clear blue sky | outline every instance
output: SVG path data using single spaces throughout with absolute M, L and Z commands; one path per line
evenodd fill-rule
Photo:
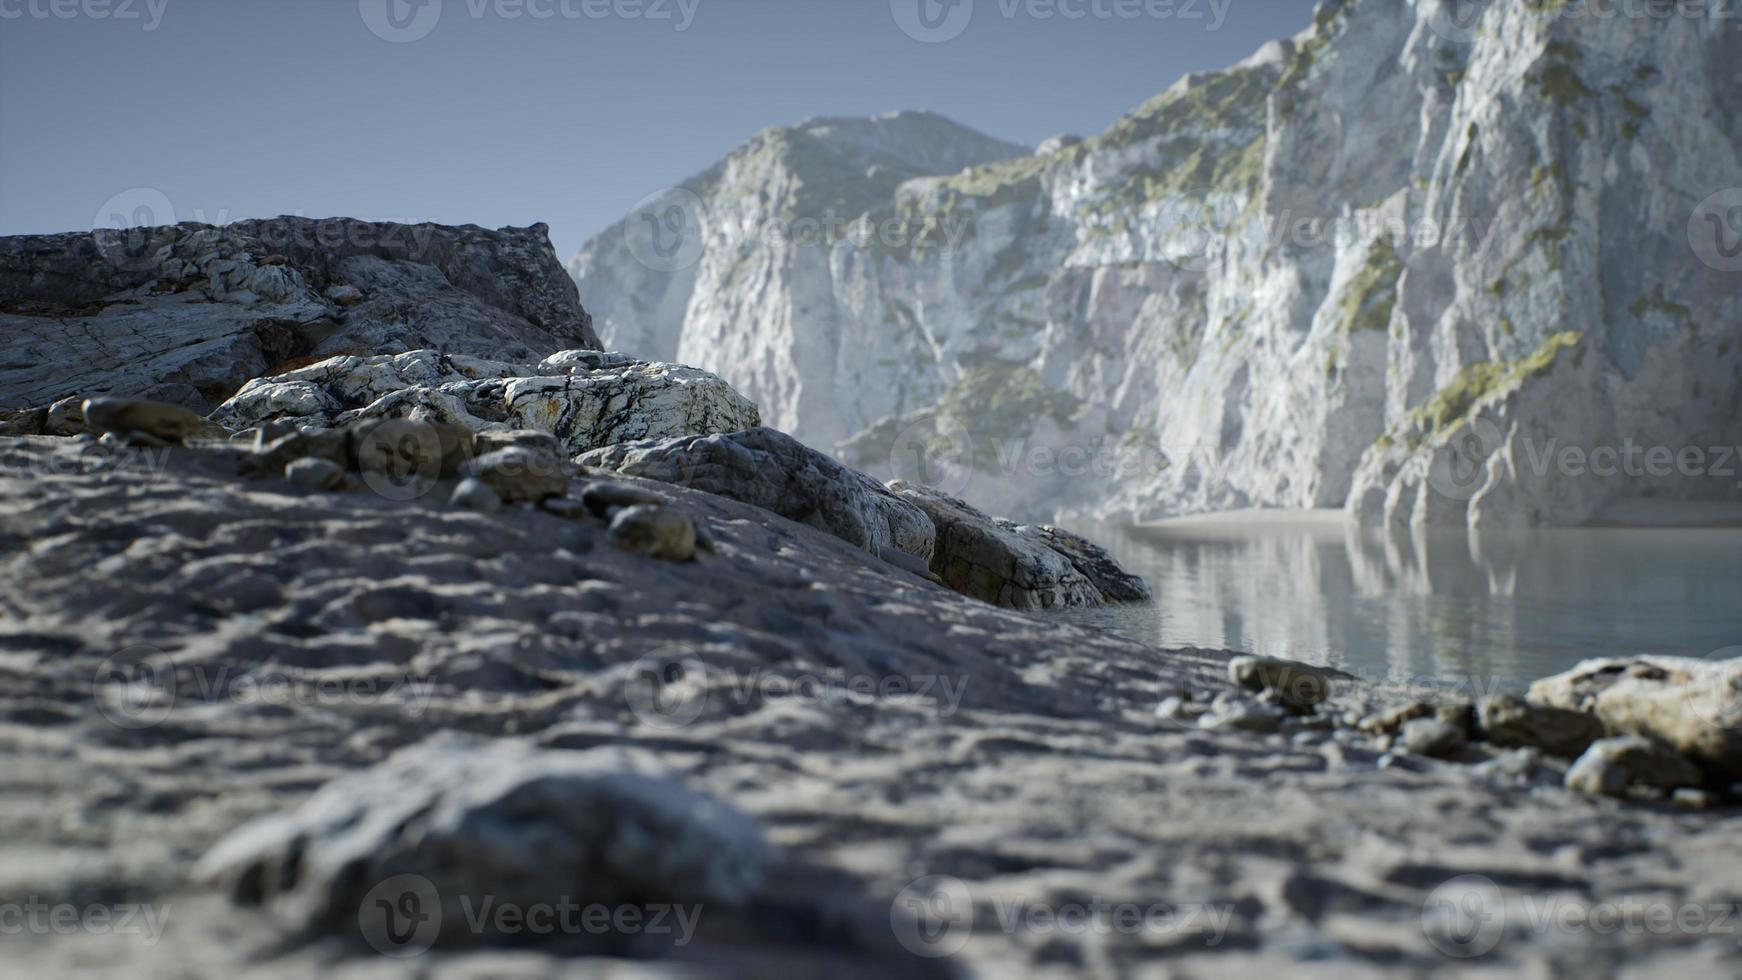
M 423 0 L 421 9 L 403 0 L 0 0 L 0 234 L 85 229 L 114 196 L 142 187 L 162 192 L 180 220 L 220 221 L 285 213 L 504 225 L 546 221 L 563 259 L 646 194 L 698 172 L 761 128 L 821 115 L 862 115 L 897 109 L 930 109 L 999 137 L 1031 144 L 1059 132 L 1093 133 L 1188 71 L 1222 67 L 1309 22 L 1307 0 L 956 0 L 953 9 L 930 0 Z M 927 44 L 903 32 L 899 20 L 921 35 L 950 39 Z

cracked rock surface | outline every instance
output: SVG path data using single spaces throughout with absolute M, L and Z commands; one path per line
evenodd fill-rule
M 473 226 L 397 225 L 354 220 L 281 217 L 213 226 L 190 223 L 162 227 L 0 238 L 0 335 L 6 338 L 7 357 L 0 365 L 0 409 L 36 408 L 68 395 L 135 395 L 207 412 L 247 382 L 291 362 L 340 354 L 393 352 L 420 349 L 533 361 L 552 350 L 600 346 L 572 283 L 561 273 L 543 225 L 492 231 Z

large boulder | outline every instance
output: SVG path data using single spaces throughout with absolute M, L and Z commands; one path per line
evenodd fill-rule
M 218 843 L 197 866 L 196 876 L 220 882 L 243 904 L 262 905 L 298 926 L 361 932 L 370 942 L 384 941 L 375 900 L 416 903 L 414 938 L 391 936 L 392 946 L 481 943 L 500 938 L 471 927 L 467 913 L 484 903 L 523 908 L 578 904 L 743 904 L 761 882 L 771 853 L 752 819 L 610 749 L 585 752 L 538 750 L 519 743 L 477 743 L 442 735 L 429 742 L 403 750 L 372 769 L 339 778 L 319 790 L 298 809 L 247 824 Z
M 896 480 L 889 489 L 921 509 L 935 525 L 937 542 L 929 567 L 952 589 L 993 604 L 1017 608 L 1039 608 L 1101 604 L 1109 598 L 1066 552 L 1054 549 L 1044 532 L 990 517 L 961 500 L 923 486 Z
M 924 511 L 868 477 L 778 431 L 760 426 L 736 432 L 685 438 L 641 441 L 611 446 L 581 455 L 578 461 L 585 465 L 681 485 L 748 503 L 827 532 L 873 554 L 883 556 L 897 552 L 927 560 L 932 559 L 935 531 Z
M 756 407 L 713 374 L 680 365 L 638 361 L 626 355 L 592 351 L 562 351 L 531 365 L 419 350 L 396 355 L 338 357 L 249 382 L 213 414 L 213 419 L 235 430 L 277 419 L 330 427 L 361 418 L 414 418 L 463 426 L 479 433 L 531 429 L 551 433 L 568 455 L 630 440 L 735 431 L 760 424 Z
M 1528 691 L 1532 701 L 1593 714 L 1609 734 L 1650 736 L 1681 752 L 1713 776 L 1726 780 L 1742 779 L 1742 658 L 1715 660 L 1662 656 L 1638 656 L 1587 660 L 1565 672 L 1536 681 Z
M 0 367 L 0 410 L 44 406 L 66 396 L 136 396 L 207 412 L 247 382 L 283 364 L 345 353 L 394 353 L 424 348 L 450 353 L 532 361 L 554 350 L 599 346 L 575 289 L 556 261 L 543 224 L 524 229 L 382 224 L 352 220 L 285 217 L 215 226 L 197 224 L 0 238 L 0 327 L 9 355 Z

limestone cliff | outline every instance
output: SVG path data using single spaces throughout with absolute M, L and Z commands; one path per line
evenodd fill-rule
M 1621 15 L 1545 0 L 1485 4 L 1328 0 L 1306 30 L 1225 71 L 1186 77 L 1097 136 L 930 177 L 842 167 L 812 139 L 764 134 L 705 175 L 659 198 L 589 244 L 570 266 L 610 346 L 715 370 L 759 404 L 769 422 L 883 475 L 915 476 L 1019 517 L 1079 510 L 1145 518 L 1246 506 L 1347 507 L 1360 518 L 1418 524 L 1582 523 L 1627 497 L 1736 498 L 1736 479 L 1633 464 L 1608 475 L 1565 461 L 1569 445 L 1587 460 L 1626 446 L 1709 450 L 1729 442 L 1739 410 L 1742 207 L 1742 33 L 1722 12 Z M 858 220 L 836 238 L 760 234 L 831 210 Z M 646 246 L 661 228 L 673 243 L 662 258 Z M 986 146 L 964 131 L 957 159 Z

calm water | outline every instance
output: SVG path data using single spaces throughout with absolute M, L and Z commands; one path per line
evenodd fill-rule
M 1518 687 L 1592 656 L 1645 652 L 1704 656 L 1742 643 L 1742 529 L 1628 528 L 1555 529 L 1473 537 L 1462 531 L 1386 534 L 1324 517 L 1228 516 L 1210 521 L 1095 532 L 1127 567 L 1145 576 L 1158 597 L 1154 603 L 1066 611 L 1065 619 L 1099 626 L 1159 647 L 1192 645 L 1260 653 L 1335 665 L 1365 677 L 1430 678 Z M 1741 646 L 1723 656 L 1742 656 Z

